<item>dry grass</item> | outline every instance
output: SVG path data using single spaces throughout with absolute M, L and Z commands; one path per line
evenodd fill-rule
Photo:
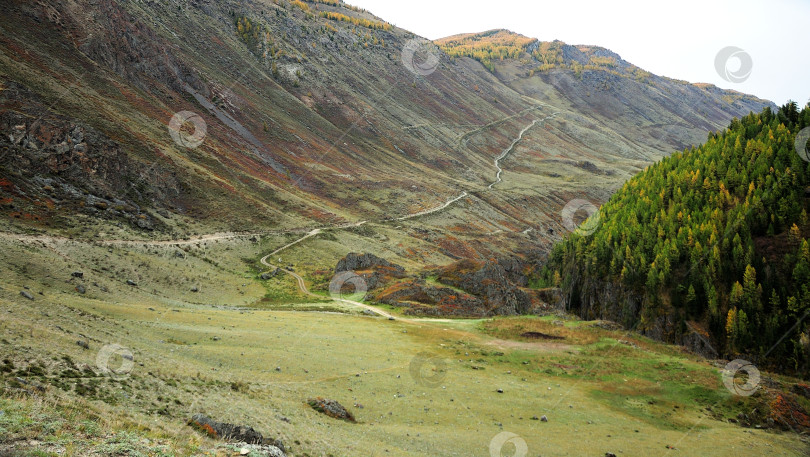
M 146 453 L 131 437 L 146 437 L 151 446 L 169 446 L 168 455 L 187 455 L 190 448 L 213 449 L 214 444 L 185 425 L 192 413 L 202 412 L 224 421 L 249 424 L 266 435 L 282 439 L 296 455 L 374 455 L 387 448 L 387 455 L 478 455 L 485 453 L 491 439 L 505 429 L 525 438 L 532 453 L 591 455 L 622 449 L 645 454 L 661 452 L 665 445 L 675 443 L 686 454 L 736 456 L 736 442 L 745 442 L 752 452 L 776 455 L 801 455 L 800 445 L 794 435 L 750 434 L 735 425 L 703 419 L 699 435 L 685 435 L 689 424 L 701 419 L 701 411 L 691 406 L 698 397 L 690 388 L 707 385 L 718 372 L 709 366 L 666 353 L 618 345 L 610 336 L 594 341 L 607 331 L 570 323 L 560 328 L 541 319 L 498 319 L 494 321 L 393 321 L 356 315 L 219 308 L 206 304 L 208 284 L 197 295 L 167 284 L 158 295 L 148 287 L 127 288 L 119 284 L 115 271 L 140 265 L 143 285 L 160 279 L 170 248 L 151 254 L 140 248 L 114 257 L 115 272 L 85 267 L 86 280 L 109 285 L 109 293 L 78 295 L 66 281 L 77 265 L 45 248 L 7 245 L 2 290 L 0 358 L 10 358 L 20 370 L 34 363 L 43 365 L 43 374 L 30 379 L 47 387 L 31 399 L 48 403 L 50 414 L 69 416 L 78 407 L 103 418 L 99 440 L 89 439 L 69 451 L 81 455 L 86 447 L 123 446 Z M 182 275 L 209 275 L 211 281 L 238 285 L 239 289 L 224 287 L 211 294 L 223 303 L 251 302 L 266 292 L 240 258 L 276 242 L 264 241 L 259 245 L 234 243 L 216 248 L 218 267 L 197 259 L 186 263 Z M 74 386 L 92 381 L 64 377 L 66 355 L 78 366 L 95 367 L 99 348 L 113 342 L 131 349 L 136 364 L 124 381 L 97 379 L 95 388 L 78 391 Z M 560 334 L 578 349 L 552 352 L 525 348 L 493 349 L 481 327 L 511 335 L 518 330 Z M 305 400 L 318 396 L 338 400 L 357 417 L 357 425 L 334 420 L 311 410 Z M 44 420 L 15 431 L 11 437 L 39 433 Z M 69 248 L 71 256 L 96 256 L 96 248 Z M 656 418 L 656 414 L 673 405 L 681 405 L 676 417 Z M 17 294 L 24 284 L 30 286 L 36 300 L 28 301 Z M 651 397 L 663 406 L 639 408 Z M 89 351 L 75 345 L 80 338 L 89 341 Z M 431 379 L 412 378 L 411 372 L 426 373 Z M 549 423 L 529 420 L 546 413 Z M 312 240 L 313 245 L 328 246 L 330 241 Z
M 588 345 L 596 342 L 601 338 L 607 336 L 606 332 L 596 328 L 573 328 L 562 325 L 556 325 L 549 321 L 530 317 L 517 317 L 515 318 L 496 318 L 483 324 L 484 331 L 499 338 L 521 341 L 534 341 L 553 340 L 561 343 L 577 345 Z M 547 335 L 553 338 L 533 337 L 526 334 L 533 332 Z

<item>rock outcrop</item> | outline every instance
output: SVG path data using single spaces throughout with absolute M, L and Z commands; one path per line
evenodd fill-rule
M 343 258 L 339 260 L 335 268 L 335 274 L 345 271 L 353 271 L 364 279 L 369 290 L 376 289 L 392 279 L 397 278 L 404 278 L 406 274 L 405 270 L 402 266 L 394 264 L 373 254 L 367 253 L 362 254 L 354 253 L 349 253 Z
M 526 314 L 532 306 L 532 301 L 529 295 L 524 291 L 514 281 L 525 284 L 525 277 L 518 273 L 523 269 L 517 262 L 513 261 L 500 262 L 496 261 L 479 262 L 471 260 L 462 260 L 439 271 L 438 278 L 441 282 L 463 290 L 482 299 L 488 311 L 486 315 L 511 315 Z
M 550 309 L 538 293 L 522 289 L 528 283 L 525 273 L 525 265 L 521 260 L 514 258 L 506 258 L 482 262 L 466 259 L 435 271 L 438 282 L 452 287 L 428 284 L 424 279 L 400 282 L 382 290 L 374 296 L 377 301 L 394 306 L 408 307 L 407 314 L 418 315 L 443 315 L 476 317 L 498 315 L 517 315 Z
M 470 294 L 462 293 L 447 287 L 439 287 L 428 285 L 423 279 L 416 279 L 411 281 L 402 282 L 381 291 L 376 297 L 377 301 L 394 306 L 407 307 L 406 314 L 415 315 L 454 316 L 482 316 L 488 314 L 484 301 Z
M 252 427 L 244 425 L 238 425 L 216 421 L 202 414 L 195 414 L 189 421 L 189 425 L 212 438 L 243 443 L 253 445 L 261 445 L 262 447 L 275 448 L 276 454 L 268 454 L 271 455 L 279 455 L 284 456 L 284 447 L 282 443 L 276 440 L 266 438 Z

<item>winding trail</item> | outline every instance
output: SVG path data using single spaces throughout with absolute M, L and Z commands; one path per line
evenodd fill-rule
M 460 195 L 449 200 L 443 204 L 434 208 L 422 211 L 404 216 L 388 220 L 392 220 L 401 221 L 413 218 L 430 214 L 438 212 L 445 209 L 455 202 L 469 195 L 465 190 Z
M 169 240 L 75 240 L 71 238 L 47 235 L 29 235 L 4 232 L 0 232 L 0 238 L 8 239 L 22 242 L 38 242 L 48 245 L 56 241 L 97 243 L 103 245 L 125 245 L 176 246 L 189 245 L 202 242 L 267 235 L 281 235 L 293 233 L 303 233 L 303 229 L 291 229 L 283 231 L 268 231 L 243 233 L 231 232 L 224 232 L 195 236 L 183 239 Z M 364 220 L 359 222 L 311 229 L 301 237 L 276 249 L 260 259 L 261 264 L 269 268 L 278 268 L 294 277 L 302 293 L 323 299 L 324 296 L 313 293 L 307 288 L 305 281 L 301 276 L 294 272 L 270 263 L 268 259 L 277 254 L 312 237 L 329 230 L 339 230 L 361 226 L 369 222 Z M 536 119 L 520 131 L 519 136 L 493 161 L 496 168 L 496 181 L 490 184 L 487 189 L 492 189 L 495 184 L 502 182 L 501 175 L 503 171 L 500 164 L 523 138 L 527 131 L 537 124 L 557 116 L 559 112 L 554 113 L 542 119 Z M 464 190 L 461 194 L 436 207 L 395 218 L 383 219 L 382 222 L 401 221 L 432 214 L 445 210 L 454 203 L 470 195 Z M 331 300 L 348 304 L 370 311 L 380 316 L 394 319 L 390 313 L 360 302 L 329 296 Z M 476 132 L 540 107 L 540 106 L 525 110 L 512 117 L 482 127 L 463 136 L 467 137 Z
M 270 257 L 309 238 L 317 235 L 328 228 L 318 228 L 311 231 L 302 237 L 277 249 L 259 260 L 262 264 L 270 268 L 279 268 L 294 277 L 301 292 L 307 295 L 324 298 L 322 295 L 315 294 L 309 291 L 303 278 L 293 271 L 279 267 L 268 262 Z M 528 131 L 537 124 L 554 118 L 559 114 L 559 110 L 544 118 L 534 120 L 520 131 L 518 135 L 506 149 L 493 161 L 497 170 L 496 175 L 496 180 L 486 188 L 491 190 L 495 184 L 502 182 L 501 175 L 503 171 L 499 164 L 515 147 L 523 138 Z M 386 219 L 383 221 L 402 221 L 439 212 L 447 208 L 457 201 L 469 195 L 467 191 L 463 191 L 461 194 L 436 207 L 395 218 Z M 392 315 L 375 307 L 360 302 L 339 298 L 329 297 L 331 300 L 353 305 L 373 312 L 384 317 L 393 318 Z M 363 225 L 368 221 L 361 222 L 332 228 L 339 229 Z
M 501 175 L 503 170 L 500 166 L 499 162 L 508 156 L 509 153 L 513 151 L 515 147 L 523 138 L 526 132 L 536 125 L 538 122 L 542 123 L 549 119 L 555 118 L 560 112 L 554 112 L 554 113 L 542 119 L 536 119 L 530 124 L 520 131 L 518 137 L 513 140 L 510 146 L 503 151 L 498 157 L 494 159 L 494 165 L 496 168 L 496 180 L 488 186 L 488 189 L 492 189 L 494 185 L 502 182 Z

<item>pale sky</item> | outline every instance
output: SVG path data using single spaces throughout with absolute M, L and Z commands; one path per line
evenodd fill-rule
M 780 105 L 793 98 L 802 107 L 810 98 L 810 41 L 807 34 L 810 29 L 810 0 L 685 0 L 673 2 L 622 0 L 411 0 L 403 1 L 381 0 L 348 0 L 347 3 L 362 7 L 385 20 L 429 39 L 435 39 L 455 34 L 503 28 L 545 41 L 558 39 L 570 44 L 598 45 L 615 51 L 625 60 L 658 75 L 695 82 L 705 82 L 766 98 Z M 714 67 L 718 51 L 729 46 L 740 48 L 751 57 L 751 72 L 743 82 L 730 82 L 722 78 Z M 741 61 L 733 57 L 726 68 L 733 73 L 740 69 Z

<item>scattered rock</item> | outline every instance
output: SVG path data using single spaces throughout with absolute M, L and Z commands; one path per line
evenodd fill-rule
M 137 283 L 135 281 L 128 279 L 127 281 L 126 279 L 126 284 L 132 286 L 137 286 Z
M 23 291 L 20 291 L 20 295 L 30 300 L 34 300 L 34 298 L 32 294 L 25 290 L 21 290 Z
M 318 398 L 309 399 L 307 402 L 313 409 L 330 417 L 343 420 L 354 423 L 356 421 L 352 413 L 345 409 L 341 404 L 334 400 L 317 397 Z
M 219 341 L 221 338 L 217 336 L 216 336 L 211 339 L 214 341 Z
M 548 419 L 546 415 L 542 415 L 540 419 L 543 422 L 548 422 Z
M 238 443 L 231 443 L 225 446 L 233 450 L 235 448 L 239 450 L 239 455 L 243 455 L 265 457 L 287 457 L 283 449 L 275 445 L 269 444 L 260 444 Z
M 72 273 L 72 277 L 79 278 L 83 278 L 83 272 L 79 271 L 75 271 Z
M 86 289 L 84 285 L 78 284 L 75 288 L 76 291 L 81 294 L 85 294 L 86 293 Z
M 86 350 L 90 349 L 89 348 L 89 344 L 86 341 L 80 340 L 76 342 L 76 344 Z
M 195 286 L 190 289 L 192 293 L 193 292 L 199 292 L 199 288 L 196 286 Z

